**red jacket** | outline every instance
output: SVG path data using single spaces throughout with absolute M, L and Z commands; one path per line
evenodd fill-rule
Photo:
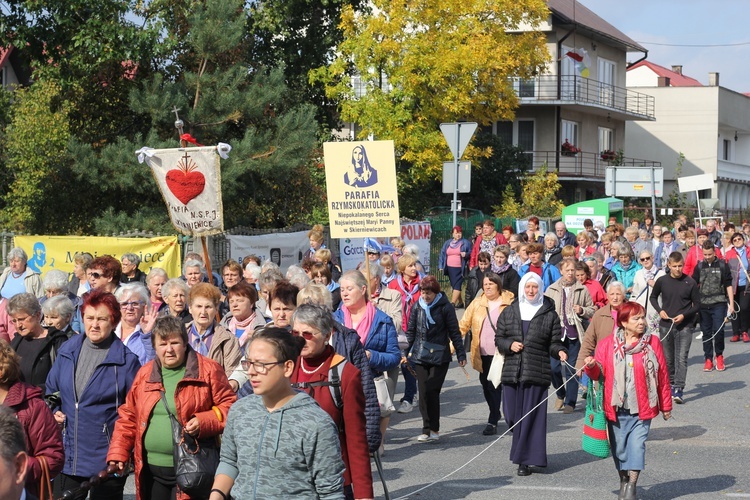
M 661 343 L 657 336 L 652 335 L 649 342 L 649 346 L 656 356 L 659 366 L 657 374 L 657 389 L 658 401 L 656 407 L 650 407 L 649 402 L 645 372 L 643 368 L 643 353 L 637 353 L 633 357 L 635 384 L 640 420 L 650 420 L 657 416 L 660 411 L 665 412 L 672 410 L 672 400 L 668 369 Z M 611 405 L 612 393 L 614 381 L 614 356 L 613 349 L 614 335 L 609 335 L 597 345 L 595 353 L 596 364 L 592 368 L 586 367 L 585 371 L 592 380 L 597 380 L 603 369 L 604 385 L 603 405 L 607 419 L 613 422 L 617 422 L 615 407 Z
M 23 426 L 30 463 L 29 472 L 26 478 L 26 491 L 37 496 L 41 477 L 41 469 L 39 461 L 36 457 L 44 455 L 50 471 L 52 479 L 62 471 L 65 456 L 60 429 L 51 412 L 42 398 L 42 391 L 38 388 L 19 381 L 11 385 L 3 404 L 15 411 L 18 419 Z
M 194 416 L 200 421 L 199 439 L 217 436 L 223 432 L 229 407 L 236 401 L 236 396 L 231 389 L 224 369 L 216 362 L 198 354 L 188 346 L 185 375 L 178 383 L 175 393 L 176 417 L 183 426 Z M 160 393 L 164 390 L 161 374 L 161 366 L 158 359 L 154 359 L 143 366 L 138 372 L 124 404 L 118 409 L 119 417 L 116 423 L 106 461 L 127 462 L 133 450 L 135 461 L 136 498 L 141 498 L 140 485 L 141 474 L 144 464 L 143 439 L 155 406 L 161 403 Z M 188 496 L 178 491 L 177 499 L 188 499 Z
M 354 498 L 374 498 L 369 450 L 366 433 L 365 406 L 365 399 L 359 371 L 352 363 L 345 363 L 339 374 L 341 381 L 342 412 L 337 409 L 329 386 L 323 386 L 303 388 L 333 420 L 340 430 L 339 435 L 343 461 L 346 467 L 344 477 L 345 485 L 353 484 Z M 340 365 L 344 361 L 343 357 L 331 350 L 331 355 L 309 379 L 310 383 L 328 380 L 331 365 Z M 300 377 L 299 369 L 302 359 L 297 362 L 291 381 L 295 384 Z
M 481 236 L 476 238 L 474 245 L 472 249 L 471 256 L 469 264 L 469 268 L 472 269 L 478 265 L 478 256 L 480 252 L 481 243 L 483 239 Z M 508 244 L 507 240 L 502 233 L 496 231 L 495 238 L 495 246 L 503 244 Z M 493 255 L 491 254 L 491 260 Z M 406 322 L 406 318 L 404 321 Z

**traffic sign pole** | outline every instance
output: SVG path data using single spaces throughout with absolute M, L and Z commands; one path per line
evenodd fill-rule
M 458 202 L 459 171 L 459 158 L 457 154 L 454 157 L 454 165 L 455 177 L 452 208 L 453 214 L 453 227 L 455 227 L 457 222 Z M 460 143 L 461 128 L 461 124 L 458 123 L 456 135 L 456 151 L 459 151 Z

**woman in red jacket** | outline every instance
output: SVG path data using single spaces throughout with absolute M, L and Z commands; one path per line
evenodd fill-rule
M 106 461 L 123 471 L 133 451 L 135 462 L 136 499 L 148 499 L 189 498 L 176 487 L 173 453 L 174 444 L 170 417 L 160 395 L 164 392 L 170 413 L 175 415 L 185 432 L 199 440 L 214 438 L 223 432 L 228 411 L 236 397 L 229 384 L 224 370 L 217 362 L 198 354 L 189 346 L 187 330 L 181 320 L 171 316 L 157 318 L 152 333 L 152 341 L 157 357 L 143 366 L 138 372 L 124 404 L 119 409 L 119 419 L 116 424 Z
M 584 361 L 586 373 L 592 380 L 604 377 L 604 408 L 608 424 L 610 447 L 620 478 L 620 494 L 618 498 L 626 500 L 636 500 L 636 485 L 640 472 L 645 468 L 645 446 L 652 419 L 661 411 L 666 421 L 671 417 L 672 402 L 667 365 L 659 338 L 646 331 L 645 309 L 639 303 L 625 302 L 619 309 L 617 317 L 618 330 L 598 343 L 594 357 L 588 356 Z
M 29 471 L 26 475 L 26 492 L 37 496 L 41 477 L 41 468 L 39 457 L 45 457 L 52 479 L 62 471 L 65 454 L 60 429 L 51 412 L 43 400 L 41 389 L 20 381 L 21 370 L 19 357 L 5 340 L 0 340 L 0 404 L 12 409 L 23 426 L 29 458 Z
M 344 484 L 346 499 L 374 499 L 368 443 L 366 435 L 365 400 L 359 370 L 353 365 L 346 362 L 344 357 L 336 353 L 329 343 L 334 327 L 333 315 L 327 307 L 309 303 L 300 305 L 294 313 L 292 320 L 292 334 L 305 338 L 305 344 L 294 370 L 291 380 L 294 385 L 308 393 L 331 417 L 338 427 L 343 461 L 345 465 Z

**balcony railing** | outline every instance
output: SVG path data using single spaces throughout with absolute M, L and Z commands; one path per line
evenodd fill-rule
M 565 76 L 543 75 L 530 80 L 514 79 L 514 87 L 518 96 L 522 103 L 558 101 L 601 106 L 607 108 L 647 118 L 654 118 L 654 97 L 627 89 L 576 75 Z
M 532 157 L 532 170 L 536 170 L 546 163 L 549 171 L 556 171 L 559 176 L 570 177 L 590 178 L 604 181 L 607 166 L 613 166 L 613 161 L 603 160 L 600 153 L 580 151 L 573 156 L 564 156 L 561 152 L 557 164 L 557 151 L 534 151 L 526 154 Z M 618 166 L 650 167 L 660 167 L 662 162 L 624 157 Z

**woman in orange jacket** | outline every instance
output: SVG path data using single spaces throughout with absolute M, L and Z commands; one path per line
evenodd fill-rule
M 106 461 L 123 471 L 133 451 L 135 463 L 136 499 L 191 498 L 176 487 L 173 451 L 174 446 L 170 415 L 174 414 L 186 433 L 200 440 L 214 438 L 223 432 L 227 414 L 236 397 L 229 384 L 224 369 L 216 362 L 195 352 L 189 345 L 185 325 L 178 319 L 171 316 L 165 316 L 157 319 L 152 332 L 152 341 L 157 357 L 145 365 L 138 372 L 125 402 L 119 409 L 119 414 Z M 166 406 L 162 400 L 162 391 L 166 397 Z

